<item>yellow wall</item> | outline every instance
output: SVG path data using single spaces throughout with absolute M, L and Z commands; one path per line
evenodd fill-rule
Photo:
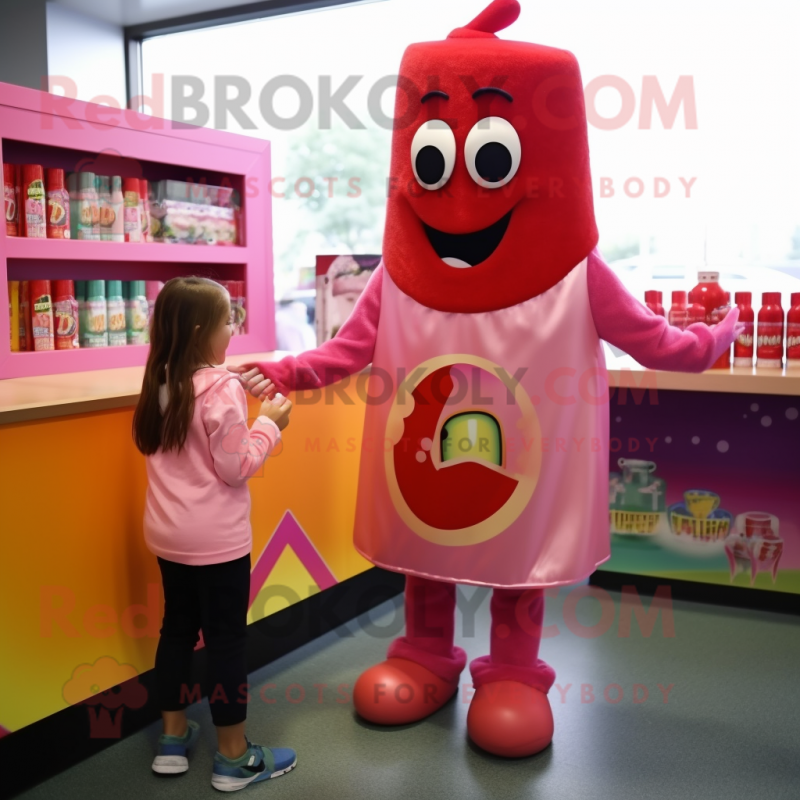
M 130 441 L 133 408 L 0 426 L 0 508 L 2 512 L 2 555 L 0 565 L 0 725 L 11 732 L 66 707 L 64 688 L 78 668 L 109 656 L 102 664 L 128 664 L 138 673 L 153 667 L 162 610 L 160 577 L 156 559 L 144 546 L 141 525 L 146 480 L 144 460 Z M 351 388 L 352 406 L 340 400 L 296 407 L 281 450 L 252 481 L 253 565 L 289 510 L 338 582 L 353 576 L 371 566 L 353 549 L 352 540 L 360 442 L 365 408 Z M 301 559 L 287 547 L 264 584 L 281 584 L 302 599 L 316 588 Z M 72 704 L 131 675 L 106 668 L 75 690 L 75 680 L 66 694 Z M 256 601 L 251 612 L 251 621 L 278 610 L 282 604 L 274 599 L 265 608 Z M 319 450 L 307 446 L 319 437 Z

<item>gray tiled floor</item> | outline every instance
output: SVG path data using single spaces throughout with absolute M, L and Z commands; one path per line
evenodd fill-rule
M 337 702 L 336 686 L 353 682 L 362 668 L 382 658 L 387 642 L 366 618 L 351 622 L 352 638 L 333 632 L 250 676 L 253 685 L 276 684 L 266 692 L 277 701 L 271 705 L 256 699 L 250 708 L 249 731 L 252 740 L 272 745 L 289 744 L 299 752 L 298 768 L 287 776 L 246 789 L 244 797 L 365 799 L 402 798 L 544 798 L 548 800 L 678 798 L 772 800 L 800 798 L 800 707 L 797 681 L 800 676 L 800 626 L 796 617 L 679 602 L 673 605 L 675 638 L 663 637 L 660 620 L 648 638 L 634 621 L 630 637 L 619 637 L 620 597 L 611 592 L 616 619 L 607 632 L 593 639 L 569 631 L 563 602 L 570 590 L 564 589 L 549 602 L 546 623 L 558 625 L 558 634 L 545 640 L 541 655 L 555 667 L 561 688 L 573 684 L 563 697 L 555 687 L 550 696 L 557 726 L 553 746 L 537 756 L 512 762 L 490 756 L 469 745 L 465 735 L 467 706 L 461 694 L 436 715 L 416 725 L 384 730 L 356 720 L 350 704 Z M 191 759 L 190 773 L 177 779 L 157 779 L 148 769 L 159 730 L 154 725 L 21 796 L 28 800 L 93 798 L 123 800 L 219 797 L 209 784 L 214 745 L 207 704 L 189 709 L 203 729 L 201 743 Z M 488 594 L 465 587 L 462 594 L 479 604 L 472 633 L 469 614 L 459 616 L 459 642 L 472 658 L 485 652 L 488 639 Z M 375 625 L 397 628 L 401 621 L 396 604 L 389 602 L 370 613 Z M 588 626 L 600 620 L 600 606 L 589 599 L 580 603 L 576 619 Z M 305 688 L 304 701 L 287 703 L 285 690 L 293 682 Z M 604 690 L 613 683 L 623 687 L 623 699 L 614 705 L 604 699 Z M 635 682 L 647 688 L 647 701 L 635 704 L 631 696 Z M 595 702 L 581 702 L 581 684 L 591 685 Z M 659 685 L 674 684 L 665 703 Z M 316 684 L 326 683 L 320 704 Z

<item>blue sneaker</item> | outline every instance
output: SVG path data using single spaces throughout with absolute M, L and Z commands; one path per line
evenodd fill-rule
M 158 753 L 155 757 L 151 769 L 157 774 L 171 775 L 185 773 L 188 769 L 187 751 L 194 745 L 199 733 L 199 724 L 189 719 L 186 734 L 181 737 L 162 734 L 159 738 L 158 745 Z
M 277 777 L 290 771 L 296 766 L 297 760 L 295 751 L 289 748 L 270 748 L 248 742 L 248 749 L 244 755 L 238 759 L 228 759 L 219 752 L 215 754 L 212 778 L 211 782 L 213 787 L 219 790 L 228 792 L 240 790 L 253 783 Z

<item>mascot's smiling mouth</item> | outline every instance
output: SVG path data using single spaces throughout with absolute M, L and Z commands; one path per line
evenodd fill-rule
M 491 256 L 504 236 L 512 214 L 510 210 L 505 216 L 486 228 L 471 233 L 461 234 L 453 234 L 442 232 L 423 223 L 428 239 L 437 255 L 448 265 L 457 268 L 467 268 L 475 266 Z

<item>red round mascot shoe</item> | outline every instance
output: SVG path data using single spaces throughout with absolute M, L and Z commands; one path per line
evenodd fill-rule
M 458 689 L 458 680 L 451 682 L 441 679 L 424 666 L 403 658 L 390 658 L 366 670 L 358 679 L 354 687 L 353 698 L 355 709 L 361 717 L 370 722 L 383 725 L 396 725 L 412 723 L 423 719 L 438 710 L 450 700 Z
M 551 743 L 554 727 L 552 712 L 546 694 L 533 687 L 514 681 L 498 681 L 484 684 L 477 689 L 471 701 L 467 721 L 468 735 L 476 745 L 493 754 L 505 757 L 520 757 L 532 755 L 546 748 Z

